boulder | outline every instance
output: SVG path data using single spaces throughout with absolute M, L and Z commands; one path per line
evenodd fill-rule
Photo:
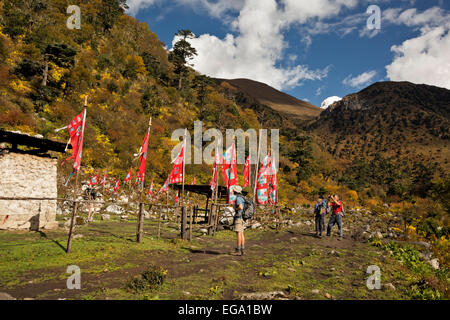
M 396 290 L 396 287 L 391 283 L 385 283 L 387 284 L 383 284 L 383 289 L 388 290 Z
M 233 217 L 222 217 L 219 219 L 219 223 L 222 225 L 230 226 L 233 225 L 234 219 Z
M 261 223 L 257 222 L 253 222 L 255 223 L 251 224 L 251 229 L 256 229 L 262 227 Z
M 434 259 L 433 259 L 427 262 L 433 267 L 434 270 L 438 270 L 440 268 L 439 264 L 439 260 L 436 258 Z
M 0 292 L 0 300 L 16 300 L 16 299 L 7 293 L 3 292 Z
M 117 205 L 113 204 L 111 205 L 110 205 L 106 208 L 106 212 L 112 214 L 120 215 L 120 214 L 124 213 L 125 210 L 121 207 Z
M 286 294 L 284 292 L 280 291 L 275 291 L 273 292 L 268 292 L 250 293 L 246 293 L 241 295 L 239 299 L 240 300 L 275 300 L 286 299 L 288 298 Z
M 101 216 L 101 220 L 105 220 L 103 221 L 107 220 L 110 220 L 110 215 L 108 214 L 102 214 Z

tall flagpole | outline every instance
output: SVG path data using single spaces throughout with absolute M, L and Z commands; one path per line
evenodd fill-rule
M 77 171 L 75 184 L 74 191 L 74 205 L 71 220 L 66 252 L 67 254 L 71 253 L 72 244 L 73 236 L 73 232 L 75 221 L 74 222 L 77 209 L 77 201 L 76 203 L 78 188 L 79 172 L 81 169 L 81 157 L 80 160 L 79 167 Z M 84 139 L 84 134 L 86 118 L 87 108 L 87 96 L 85 96 L 84 108 L 84 112 L 82 128 L 81 136 L 82 140 L 81 148 L 83 147 Z M 75 157 L 74 161 L 76 161 L 76 154 Z
M 87 96 L 85 96 L 84 108 L 84 112 L 82 130 L 81 134 L 82 140 L 82 145 L 80 146 L 82 149 L 84 142 L 84 135 L 86 118 L 87 108 Z M 77 190 L 78 188 L 79 172 L 81 169 L 81 158 L 80 161 L 80 167 L 77 171 L 76 178 L 75 190 L 74 192 L 76 197 Z M 75 160 L 76 162 L 76 157 Z
M 219 181 L 220 175 L 219 173 L 220 169 L 220 158 L 221 154 L 219 154 L 218 146 L 216 144 L 216 150 L 215 161 L 214 159 L 215 163 L 218 158 L 219 161 L 214 165 L 215 167 L 215 173 L 217 176 L 215 188 L 214 192 L 215 194 L 214 201 L 216 205 L 218 201 L 217 197 L 218 198 Z
M 187 133 L 187 129 L 186 127 L 183 142 L 184 146 L 183 159 L 183 171 L 182 188 L 182 192 L 183 204 L 185 204 L 185 196 L 184 192 L 185 178 L 185 168 L 186 150 L 186 141 Z
M 149 154 L 148 149 L 150 138 L 150 134 L 152 123 L 152 117 L 150 117 L 148 128 L 148 134 L 147 151 L 146 160 L 147 162 L 148 154 Z M 145 167 L 144 169 L 144 174 L 142 178 L 141 185 L 141 198 L 142 202 L 144 200 L 144 196 L 145 172 Z
M 257 159 L 255 167 L 255 180 L 253 196 L 253 202 L 257 201 L 256 200 L 256 195 L 258 176 L 258 169 L 260 160 L 261 142 L 261 130 L 259 130 L 259 135 Z

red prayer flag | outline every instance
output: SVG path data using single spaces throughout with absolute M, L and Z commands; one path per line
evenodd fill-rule
M 246 187 L 250 185 L 250 155 L 249 155 L 246 161 L 243 174 L 244 176 L 244 187 Z
M 101 182 L 101 184 L 103 187 L 106 183 L 106 174 L 105 174 Z
M 120 187 L 120 178 L 119 178 L 116 183 L 113 191 L 116 192 Z
M 153 194 L 153 181 L 152 181 L 148 194 L 148 195 L 152 196 Z
M 236 159 L 235 146 L 234 141 L 232 145 L 224 154 L 222 160 L 222 172 L 223 178 L 228 189 L 230 187 L 238 184 L 237 166 Z
M 277 204 L 278 202 L 278 192 L 277 173 L 275 163 L 272 158 L 271 173 L 272 173 L 270 183 L 270 200 L 272 204 Z
M 211 189 L 214 191 L 216 187 L 218 175 L 218 168 L 221 161 L 220 160 L 220 154 L 216 149 L 215 160 L 213 166 L 212 178 L 210 184 Z
M 139 151 L 140 160 L 140 164 L 137 178 L 142 182 L 144 182 L 145 174 L 145 168 L 146 164 L 148 147 L 149 139 L 149 130 L 147 130 L 147 132 L 143 142 Z
M 74 171 L 78 171 L 80 169 L 81 163 L 84 134 L 84 131 L 86 115 L 86 110 L 75 117 L 70 123 L 67 127 L 69 132 L 70 138 L 70 142 L 72 146 L 72 156 L 63 161 L 62 165 L 67 161 L 72 159 L 74 160 L 73 167 Z
M 124 183 L 127 183 L 131 181 L 132 175 L 132 171 L 131 168 L 127 175 L 125 179 L 124 178 Z
M 168 177 L 166 181 L 160 190 L 159 193 L 166 192 L 168 191 L 169 182 L 169 178 L 171 177 Z
M 183 171 L 184 157 L 184 153 L 185 143 L 183 143 L 181 150 L 174 162 L 174 165 L 171 173 L 169 176 L 169 184 L 178 183 L 182 183 L 183 179 L 184 172 Z
M 256 192 L 256 200 L 258 204 L 264 205 L 268 203 L 269 199 L 269 183 L 270 163 L 271 165 L 270 157 L 267 155 L 264 159 L 259 171 L 258 176 Z
M 89 181 L 89 183 L 91 186 L 96 185 L 99 183 L 99 179 L 97 174 L 96 176 L 92 177 Z

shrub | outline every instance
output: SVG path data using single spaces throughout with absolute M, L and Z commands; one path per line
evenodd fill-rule
M 130 279 L 126 285 L 126 287 L 129 291 L 137 293 L 142 293 L 148 291 L 154 290 L 158 288 L 163 285 L 165 279 L 168 271 L 161 267 L 156 267 L 158 266 L 150 265 L 140 276 Z
M 431 236 L 435 236 L 436 238 L 440 238 L 443 236 L 447 236 L 448 234 L 448 228 L 444 226 L 445 227 L 439 227 L 439 225 L 437 221 L 433 218 L 429 217 L 421 222 L 418 226 L 418 230 L 423 232 L 424 233 L 426 238 L 430 238 Z

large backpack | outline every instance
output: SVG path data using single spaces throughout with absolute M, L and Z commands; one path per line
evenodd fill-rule
M 243 220 L 247 220 L 252 218 L 254 216 L 256 209 L 256 208 L 253 201 L 247 197 L 241 196 L 243 198 L 244 202 L 244 207 L 242 216 Z

